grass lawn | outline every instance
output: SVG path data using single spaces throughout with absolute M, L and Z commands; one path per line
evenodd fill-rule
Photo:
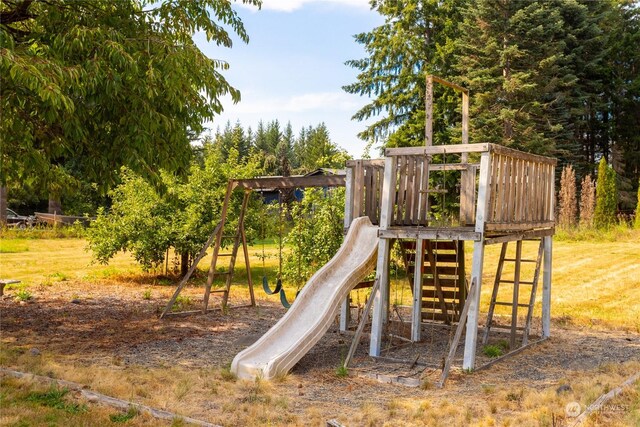
M 555 240 L 553 250 L 552 317 L 561 322 L 573 324 L 640 331 L 640 232 L 631 232 L 616 241 L 583 241 Z M 143 273 L 129 254 L 119 253 L 107 266 L 93 263 L 84 239 L 69 238 L 65 239 L 0 239 L 0 277 L 20 280 L 21 284 L 11 285 L 6 289 L 27 289 L 34 286 L 62 285 L 68 280 L 99 283 L 104 280 L 115 282 L 134 282 L 142 285 L 163 283 L 171 287 L 178 278 L 173 281 L 162 275 L 163 271 Z M 260 245 L 249 248 L 251 269 L 256 295 L 262 296 L 262 277 L 266 274 L 273 288 L 278 272 L 278 249 L 276 244 L 267 244 L 264 249 L 266 255 L 263 268 L 262 253 L 264 248 Z M 487 311 L 490 299 L 501 245 L 491 245 L 486 248 L 482 291 L 481 310 Z M 391 302 L 395 304 L 410 305 L 412 297 L 408 282 L 403 274 L 392 274 Z M 248 295 L 247 278 L 242 254 L 240 250 L 232 291 L 235 295 Z M 198 277 L 193 281 L 196 286 L 204 286 L 210 256 L 200 262 Z M 523 242 L 523 258 L 536 258 L 537 242 Z M 360 290 L 353 293 L 352 298 L 357 303 L 364 304 L 369 290 Z M 531 280 L 533 269 L 524 263 L 520 280 Z M 293 299 L 298 288 L 295 284 L 284 282 L 288 297 Z M 509 287 L 503 285 L 498 300 L 509 300 Z M 472 245 L 466 244 L 467 267 L 471 265 Z M 513 275 L 513 267 L 505 262 L 504 276 Z M 509 307 L 496 307 L 496 314 L 508 314 Z M 225 270 L 227 258 L 220 258 L 218 270 Z M 540 316 L 540 285 L 536 305 L 536 315 Z M 526 291 L 521 291 L 522 303 L 526 298 Z M 223 286 L 221 280 L 213 286 Z
M 96 364 L 84 364 L 82 355 L 50 353 L 41 348 L 42 355 L 34 359 L 26 345 L 13 345 L 10 337 L 4 337 L 0 351 L 0 366 L 76 381 L 100 392 L 125 399 L 146 401 L 151 406 L 187 414 L 195 408 L 209 408 L 213 405 L 222 418 L 214 420 L 224 424 L 322 425 L 326 420 L 322 407 L 299 407 L 298 396 L 311 385 L 305 381 L 325 383 L 340 393 L 364 392 L 358 380 L 333 377 L 286 376 L 272 383 L 234 380 L 227 368 L 123 365 L 115 355 Z M 418 390 L 424 397 L 393 395 L 399 390 L 389 386 L 388 396 L 378 390 L 374 401 L 363 400 L 353 419 L 355 425 L 381 425 L 390 419 L 398 425 L 421 425 L 421 421 L 440 419 L 451 425 L 558 425 L 554 414 L 564 414 L 564 404 L 575 399 L 584 407 L 640 369 L 640 361 L 617 361 L 600 366 L 598 370 L 566 373 L 573 389 L 568 396 L 558 395 L 554 383 L 541 388 L 529 387 L 521 381 L 497 383 L 487 371 L 453 380 L 451 391 Z M 614 329 L 628 331 L 630 337 L 640 332 L 640 232 L 627 233 L 616 239 L 600 239 L 596 241 L 571 240 L 564 236 L 553 243 L 552 318 L 555 326 L 566 326 L 603 331 Z M 89 289 L 109 283 L 108 290 L 134 289 L 137 301 L 147 300 L 144 290 L 153 288 L 152 304 L 164 304 L 179 278 L 160 271 L 142 273 L 129 254 L 119 254 L 108 266 L 93 264 L 84 239 L 35 239 L 3 238 L 0 242 L 0 277 L 21 280 L 19 284 L 7 286 L 5 299 L 42 290 L 64 289 L 66 284 L 79 284 Z M 71 392 L 28 381 L 0 377 L 0 425 L 20 426 L 33 425 L 168 425 L 145 415 L 123 412 L 82 401 Z M 609 403 L 609 412 L 600 414 L 587 425 L 633 425 L 640 422 L 640 383 Z M 261 289 L 262 276 L 266 273 L 273 287 L 278 270 L 278 249 L 276 244 L 267 244 L 264 249 L 266 256 L 263 268 L 261 244 L 249 249 L 253 280 L 257 298 L 278 302 L 278 296 L 265 296 Z M 487 246 L 483 278 L 481 311 L 487 311 L 501 245 Z M 406 278 L 399 274 L 392 274 L 391 302 L 400 305 L 410 305 L 411 293 Z M 241 254 L 236 266 L 232 296 L 247 298 L 249 290 Z M 188 294 L 202 296 L 209 256 L 201 264 Z M 533 258 L 537 250 L 535 242 L 525 242 L 523 258 Z M 352 293 L 353 301 L 363 306 L 368 295 L 367 289 Z M 297 286 L 285 282 L 288 296 L 293 299 Z M 532 270 L 524 267 L 521 280 L 529 280 Z M 202 327 L 220 327 L 212 321 L 201 320 Z M 471 246 L 466 247 L 467 266 L 471 265 Z M 495 371 L 511 369 L 507 361 Z M 92 320 L 77 329 L 91 328 Z M 536 317 L 540 314 L 540 301 L 538 297 Z M 508 299 L 506 286 L 501 300 Z M 184 425 L 178 418 L 171 425 Z M 510 265 L 504 275 L 512 272 Z

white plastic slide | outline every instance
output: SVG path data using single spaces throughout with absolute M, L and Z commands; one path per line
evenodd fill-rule
M 311 277 L 298 296 L 290 309 L 270 330 L 251 346 L 236 355 L 230 369 L 240 378 L 251 379 L 257 377 L 268 379 L 285 374 L 320 340 L 335 318 L 342 302 L 353 288 L 357 284 L 372 271 L 375 266 L 378 244 L 377 233 L 378 227 L 372 225 L 368 217 L 359 217 L 353 221 L 342 245 L 334 257 Z

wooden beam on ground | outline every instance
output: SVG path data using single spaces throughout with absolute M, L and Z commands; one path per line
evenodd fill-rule
M 615 388 L 607 393 L 602 395 L 586 408 L 584 412 L 579 415 L 574 422 L 573 427 L 577 427 L 583 424 L 588 419 L 589 415 L 601 409 L 605 403 L 622 393 L 624 389 L 631 386 L 635 383 L 640 380 L 640 372 L 636 372 L 636 373 L 623 382 L 620 386 Z
M 345 175 L 317 175 L 319 176 L 285 177 L 266 177 L 235 180 L 233 182 L 238 188 L 255 190 L 258 189 L 274 189 L 293 188 L 316 187 L 338 187 L 345 186 Z
M 183 416 L 178 414 L 154 408 L 141 404 L 112 397 L 87 389 L 84 385 L 74 382 L 26 373 L 3 368 L 0 368 L 0 374 L 9 376 L 20 379 L 39 382 L 61 386 L 74 391 L 80 393 L 83 398 L 90 402 L 94 402 L 113 407 L 120 410 L 125 411 L 133 408 L 142 413 L 146 413 L 155 418 L 170 421 L 181 420 L 186 423 L 204 427 L 221 427 L 205 421 Z
M 508 358 L 518 354 L 525 350 L 543 342 L 547 340 L 547 338 L 541 338 L 541 339 L 534 341 L 520 347 L 490 361 L 480 367 L 475 369 L 476 372 L 482 370 L 486 369 Z

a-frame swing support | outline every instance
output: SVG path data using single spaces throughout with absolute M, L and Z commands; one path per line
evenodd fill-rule
M 227 307 L 239 248 L 242 246 L 250 296 L 250 306 L 256 306 L 247 241 L 245 230 L 245 218 L 251 192 L 255 190 L 318 187 L 337 187 L 345 185 L 345 175 L 335 175 L 298 176 L 280 177 L 263 177 L 244 179 L 229 180 L 222 206 L 220 220 L 213 232 L 199 253 L 195 258 L 186 274 L 181 280 L 160 317 L 171 314 L 171 310 L 175 302 L 199 263 L 205 256 L 208 249 L 213 245 L 213 251 L 203 301 L 202 313 L 207 313 L 211 293 L 223 293 L 221 307 Z M 243 189 L 244 195 L 238 219 L 238 227 L 235 231 L 232 251 L 228 253 L 220 253 L 224 237 L 224 231 L 229 213 L 231 198 L 235 189 Z M 228 269 L 224 271 L 217 271 L 218 262 L 221 257 L 230 257 Z M 225 276 L 225 285 L 223 289 L 212 289 L 214 280 L 219 276 Z

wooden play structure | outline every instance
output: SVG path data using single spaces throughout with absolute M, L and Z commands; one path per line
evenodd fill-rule
M 542 340 L 550 335 L 551 258 L 554 229 L 555 159 L 523 152 L 491 143 L 468 144 L 469 99 L 467 90 L 434 76 L 427 76 L 425 147 L 386 148 L 384 159 L 348 161 L 345 175 L 302 177 L 275 177 L 229 181 L 219 224 L 176 291 L 163 314 L 167 314 L 189 276 L 209 246 L 213 244 L 213 254 L 205 293 L 203 311 L 207 310 L 213 280 L 216 275 L 225 275 L 222 303 L 226 307 L 238 250 L 242 245 L 249 281 L 251 305 L 255 305 L 243 222 L 250 192 L 257 189 L 346 186 L 345 231 L 357 217 L 366 216 L 378 229 L 378 242 L 376 276 L 366 311 L 373 309 L 369 355 L 380 356 L 384 332 L 390 316 L 390 289 L 389 270 L 391 246 L 398 241 L 413 294 L 410 341 L 419 342 L 424 322 L 442 322 L 455 328 L 441 381 L 443 383 L 466 328 L 462 369 L 474 370 L 480 318 L 480 293 L 482 286 L 485 246 L 495 244 L 502 245 L 490 306 L 482 338 L 485 344 L 492 330 L 505 329 L 509 332 L 509 348 L 513 354 L 532 344 L 529 339 L 539 279 L 542 275 Z M 433 145 L 432 103 L 434 82 L 459 91 L 462 97 L 462 144 Z M 235 188 L 244 190 L 244 197 L 231 252 L 225 255 L 220 252 L 229 201 Z M 510 325 L 497 324 L 494 314 L 496 306 L 510 307 Z M 524 260 L 522 246 L 524 240 L 538 241 L 537 257 Z M 347 297 L 340 310 L 340 330 L 346 330 L 349 322 L 349 301 Z M 229 268 L 221 273 L 215 269 L 222 256 L 230 257 Z M 526 263 L 533 266 L 533 277 L 523 277 L 521 266 Z M 356 346 L 368 317 L 364 315 L 353 342 Z M 473 248 L 470 270 L 465 263 L 465 248 Z M 510 290 L 510 300 L 498 300 L 500 288 Z M 513 274 L 508 277 L 504 266 L 513 265 Z M 509 255 L 508 245 L 515 245 L 515 255 Z M 458 210 L 452 217 L 452 207 Z
M 380 356 L 383 331 L 389 319 L 389 270 L 390 250 L 393 240 L 401 240 L 408 275 L 412 280 L 413 301 L 411 327 L 411 341 L 419 341 L 423 321 L 459 322 L 447 362 L 451 362 L 463 330 L 466 326 L 463 369 L 474 369 L 479 321 L 479 304 L 486 244 L 503 244 L 483 341 L 487 341 L 489 330 L 501 327 L 492 322 L 495 305 L 511 306 L 510 349 L 515 352 L 517 336 L 521 331 L 520 348 L 529 344 L 528 340 L 540 269 L 543 268 L 542 315 L 542 340 L 549 336 L 550 317 L 551 265 L 552 237 L 554 230 L 555 159 L 531 154 L 493 144 L 468 144 L 468 90 L 433 76 L 427 76 L 427 115 L 424 147 L 392 148 L 385 150 L 385 160 L 355 160 L 347 163 L 345 228 L 353 218 L 364 215 L 379 226 L 379 246 L 376 278 L 380 284 L 374 296 L 370 356 Z M 462 93 L 462 144 L 432 146 L 432 95 L 434 81 L 452 88 Z M 522 240 L 540 240 L 538 255 L 535 260 L 521 259 Z M 458 218 L 438 217 L 445 197 L 459 206 Z M 470 277 L 467 282 L 464 261 L 464 241 L 474 242 Z M 521 280 L 520 265 L 526 262 L 535 263 L 535 273 L 531 280 Z M 512 286 L 511 301 L 497 301 L 499 286 Z M 506 262 L 515 264 L 514 278 L 504 278 L 502 272 Z M 506 258 L 508 243 L 517 245 L 514 258 Z M 525 325 L 518 325 L 519 309 L 526 309 Z M 445 174 L 455 180 L 455 184 L 446 186 Z M 435 174 L 442 178 L 443 185 L 433 184 L 440 181 Z M 449 194 L 452 188 L 457 190 L 457 194 Z M 523 290 L 526 302 L 521 302 Z M 341 313 L 346 314 L 346 302 Z

